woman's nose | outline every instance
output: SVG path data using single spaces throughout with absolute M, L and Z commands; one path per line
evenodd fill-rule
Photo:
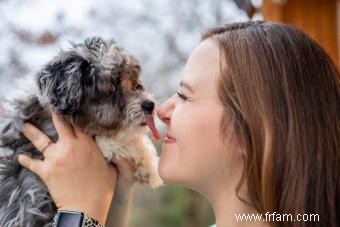
M 169 125 L 170 123 L 172 111 L 175 105 L 173 97 L 171 97 L 162 104 L 161 105 L 158 109 L 157 114 L 159 118 L 164 124 Z

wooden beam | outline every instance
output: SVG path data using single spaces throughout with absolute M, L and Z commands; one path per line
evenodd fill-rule
M 337 65 L 340 66 L 339 55 L 339 23 L 337 22 L 339 17 L 339 0 L 328 0 L 324 1 L 316 0 L 263 0 L 263 4 L 261 10 L 264 19 L 267 20 L 276 21 L 291 24 L 299 28 L 308 34 L 320 44 L 326 51 Z
M 337 41 L 338 47 L 337 45 L 338 51 L 338 67 L 340 70 L 340 0 L 338 0 L 337 3 L 337 20 L 336 18 L 337 24 Z

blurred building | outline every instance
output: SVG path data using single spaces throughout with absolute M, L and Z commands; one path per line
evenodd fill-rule
M 259 11 L 262 15 L 263 19 L 281 22 L 291 24 L 299 28 L 308 34 L 318 42 L 328 53 L 336 64 L 340 67 L 340 61 L 339 57 L 340 53 L 340 38 L 339 34 L 340 30 L 340 0 L 326 0 L 322 1 L 318 0 L 263 0 L 262 5 L 258 8 L 253 5 L 251 0 L 234 0 L 237 5 L 246 12 L 249 18 L 252 18 L 255 12 Z

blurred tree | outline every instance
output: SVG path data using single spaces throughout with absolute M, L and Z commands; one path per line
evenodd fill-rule
M 69 47 L 66 41 L 71 40 L 79 41 L 89 36 L 97 35 L 109 38 L 113 37 L 129 51 L 139 57 L 142 62 L 146 87 L 154 91 L 155 95 L 160 98 L 167 97 L 173 93 L 179 78 L 179 72 L 182 68 L 190 52 L 199 41 L 201 31 L 212 25 L 248 18 L 231 0 L 212 0 L 208 1 L 192 0 L 187 1 L 173 0 L 167 0 L 156 2 L 151 0 L 135 1 L 131 0 L 121 1 L 98 1 L 84 0 L 81 5 L 76 1 L 62 1 L 52 2 L 41 0 L 33 0 L 25 2 L 17 0 L 0 2 L 0 14 L 3 18 L 0 22 L 0 39 L 5 45 L 0 46 L 0 52 L 7 56 L 12 56 L 12 62 L 5 58 L 0 58 L 0 82 L 4 81 L 1 77 L 13 77 L 37 70 L 56 53 L 61 46 L 65 48 Z M 15 64 L 12 63 L 15 57 Z

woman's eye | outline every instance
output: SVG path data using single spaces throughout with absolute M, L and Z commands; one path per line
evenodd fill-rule
M 180 98 L 185 101 L 186 100 L 189 98 L 183 94 L 179 92 L 177 92 L 177 94 L 179 97 Z
M 138 90 L 143 91 L 144 89 L 144 87 L 140 84 L 138 84 L 136 88 Z

